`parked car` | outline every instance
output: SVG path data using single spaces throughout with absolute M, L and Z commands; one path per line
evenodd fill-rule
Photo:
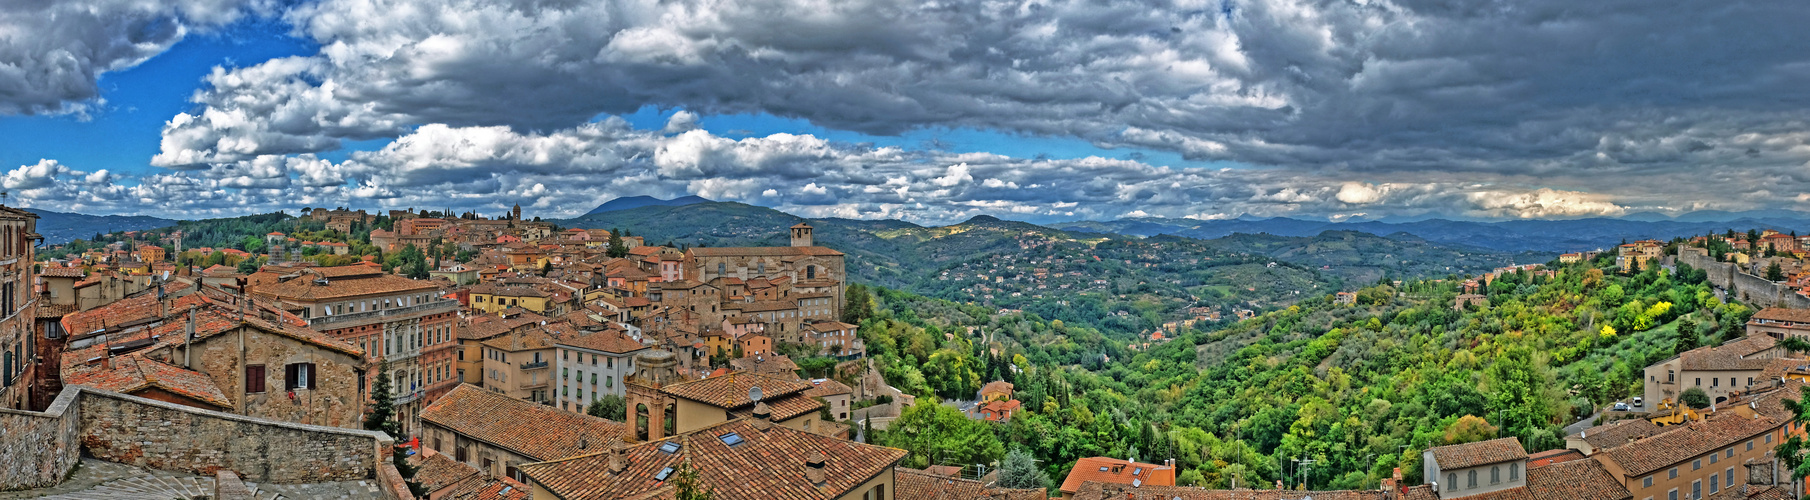
M 1612 407 L 1612 411 L 1629 411 L 1629 405 L 1624 402 L 1616 402 Z
M 1642 397 L 1633 397 L 1632 402 L 1634 407 L 1644 407 L 1644 402 Z

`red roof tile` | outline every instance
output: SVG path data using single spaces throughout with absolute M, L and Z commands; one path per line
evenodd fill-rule
M 1078 459 L 1059 489 L 1066 493 L 1078 492 L 1083 483 L 1094 482 L 1129 485 L 1135 481 L 1144 486 L 1174 486 L 1176 473 L 1173 468 L 1161 465 L 1140 463 L 1108 457 L 1090 457 Z
M 422 420 L 472 438 L 501 447 L 535 460 L 553 460 L 594 453 L 613 442 L 633 437 L 625 424 L 591 416 L 564 411 L 548 406 L 517 399 L 469 385 L 462 384 L 422 411 Z

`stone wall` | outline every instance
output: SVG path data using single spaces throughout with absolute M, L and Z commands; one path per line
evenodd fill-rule
M 386 463 L 394 441 L 384 433 L 280 422 L 206 410 L 81 387 L 80 434 L 81 447 L 93 458 L 147 468 L 211 476 L 220 470 L 231 470 L 250 483 L 304 483 L 375 478 L 379 464 Z
M 1705 249 L 1679 246 L 1677 262 L 1705 270 L 1711 283 L 1729 293 L 1731 298 L 1756 308 L 1777 307 L 1796 309 L 1810 309 L 1810 298 L 1797 294 L 1797 290 L 1787 285 L 1775 283 L 1746 272 L 1734 263 L 1715 261 Z
M 78 437 L 80 418 L 80 392 L 72 390 L 61 393 L 43 413 L 0 409 L 0 491 L 48 487 L 59 483 L 79 461 L 81 456 Z

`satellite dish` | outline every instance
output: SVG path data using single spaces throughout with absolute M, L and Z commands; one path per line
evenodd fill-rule
M 757 386 L 754 386 L 749 389 L 748 397 L 751 402 L 759 402 L 762 398 L 763 394 L 761 388 Z

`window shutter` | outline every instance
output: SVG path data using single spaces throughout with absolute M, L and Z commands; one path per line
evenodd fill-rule
M 285 365 L 285 390 L 293 390 L 297 388 L 298 378 L 298 364 Z
M 317 388 L 317 375 L 316 364 L 312 363 L 306 363 L 306 382 L 308 390 Z

